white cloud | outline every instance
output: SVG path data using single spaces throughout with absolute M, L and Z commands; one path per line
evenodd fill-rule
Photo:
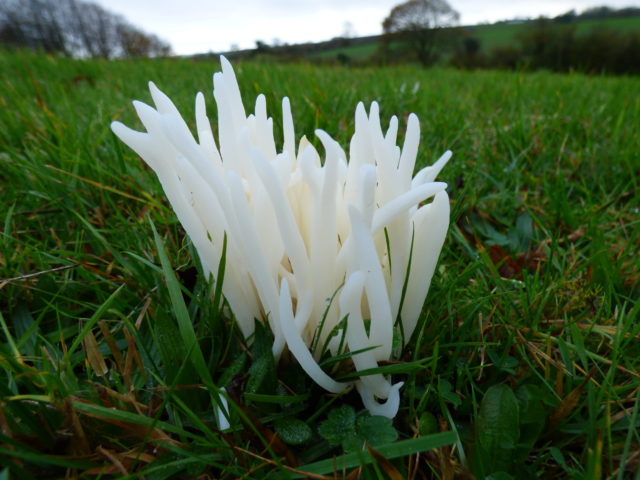
M 539 0 L 535 1 L 525 0 L 488 0 L 481 2 L 474 0 L 449 0 L 450 5 L 461 13 L 463 24 L 474 24 L 487 21 L 492 22 L 505 19 L 529 17 L 534 18 L 541 15 L 550 16 L 555 16 L 573 9 L 579 12 L 588 8 L 605 4 L 613 8 L 621 8 L 630 5 L 631 0 Z
M 169 41 L 176 53 L 181 54 L 228 50 L 234 44 L 244 48 L 253 48 L 257 39 L 270 43 L 276 38 L 283 42 L 292 43 L 327 40 L 343 33 L 345 23 L 350 22 L 358 35 L 380 34 L 381 23 L 394 5 L 402 0 L 279 0 L 237 0 L 229 7 L 230 2 L 215 0 L 95 0 L 112 12 L 122 14 L 132 23 Z M 555 15 L 574 8 L 578 10 L 603 4 L 602 0 L 539 0 L 535 2 L 528 0 L 449 0 L 450 5 L 461 13 L 461 23 L 468 24 L 527 16 Z M 627 6 L 629 0 L 608 0 L 606 4 L 616 7 Z

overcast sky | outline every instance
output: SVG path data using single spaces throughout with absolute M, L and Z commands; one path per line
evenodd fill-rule
M 122 14 L 132 23 L 169 41 L 177 54 L 187 54 L 229 50 L 233 46 L 241 48 L 253 48 L 257 39 L 272 45 L 277 38 L 280 42 L 293 43 L 327 40 L 344 34 L 348 22 L 354 35 L 361 36 L 381 33 L 381 22 L 388 14 L 391 8 L 403 0 L 169 0 L 94 0 L 112 12 Z M 605 3 L 611 7 L 638 6 L 640 2 L 629 0 L 501 0 L 449 0 L 450 5 L 461 14 L 461 24 L 466 25 L 520 17 L 554 16 L 574 8 L 579 11 Z

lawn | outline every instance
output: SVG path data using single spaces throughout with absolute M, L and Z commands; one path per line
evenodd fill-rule
M 146 84 L 151 79 L 173 99 L 193 129 L 195 92 L 204 91 L 211 118 L 215 120 L 211 76 L 220 64 L 183 60 L 83 61 L 16 52 L 0 54 L 0 365 L 0 478 L 314 478 L 359 474 L 364 478 L 634 478 L 640 466 L 640 264 L 638 260 L 640 240 L 640 79 L 491 71 L 467 72 L 413 67 L 359 68 L 247 62 L 235 65 L 246 107 L 251 108 L 257 93 L 264 92 L 279 136 L 279 99 L 289 95 L 298 138 L 322 127 L 346 148 L 353 132 L 355 103 L 379 101 L 383 122 L 397 114 L 403 133 L 409 111 L 420 116 L 422 135 L 417 167 L 428 165 L 448 148 L 455 154 L 439 178 L 448 183 L 452 212 L 451 225 L 417 331 L 397 362 L 381 368 L 403 382 L 400 411 L 391 425 L 368 415 L 354 391 L 336 396 L 319 389 L 292 360 L 273 365 L 266 329 L 259 329 L 252 342 L 244 342 L 224 306 L 211 299 L 212 285 L 203 278 L 191 244 L 171 210 L 154 173 L 109 131 L 113 119 L 139 126 L 130 99 L 150 100 Z M 231 404 L 231 430 L 223 433 L 216 428 L 217 386 L 226 387 Z M 342 362 L 326 365 L 339 375 Z

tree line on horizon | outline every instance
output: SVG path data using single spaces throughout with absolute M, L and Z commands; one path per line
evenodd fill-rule
M 82 0 L 1 0 L 0 5 L 0 45 L 7 47 L 25 48 L 83 58 L 90 57 L 111 58 L 128 57 L 133 58 L 167 56 L 171 54 L 171 47 L 169 43 L 155 35 L 143 31 L 130 23 L 123 17 L 109 11 L 94 3 Z
M 544 18 L 531 21 L 515 38 L 513 44 L 494 47 L 490 52 L 481 52 L 478 40 L 471 36 L 465 37 L 458 43 L 454 52 L 449 61 L 450 66 L 467 69 L 480 69 L 485 68 L 520 70 L 548 70 L 561 73 L 578 72 L 593 74 L 640 74 L 640 32 L 621 32 L 609 27 L 598 27 L 585 32 L 579 32 L 574 25 L 558 24 Z
M 474 35 L 473 29 L 455 26 L 460 15 L 444 0 L 409 0 L 394 7 L 383 23 L 384 33 L 378 50 L 371 60 L 384 63 L 416 61 L 426 66 L 444 63 L 458 68 L 545 69 L 560 72 L 579 71 L 589 73 L 640 74 L 640 31 L 621 32 L 610 27 L 600 25 L 582 33 L 577 28 L 579 21 L 635 17 L 640 17 L 640 8 L 634 7 L 615 9 L 604 6 L 590 8 L 580 13 L 572 10 L 552 18 L 541 17 L 533 20 L 520 20 L 522 30 L 515 36 L 513 44 L 498 46 L 487 52 L 483 49 L 481 40 Z M 498 23 L 517 23 L 506 21 Z
M 364 38 L 335 38 L 326 42 L 292 45 L 271 46 L 259 41 L 254 51 L 231 52 L 230 57 L 270 56 L 286 60 L 308 59 L 327 49 L 340 49 L 333 61 L 344 63 L 368 63 L 381 64 L 414 62 L 425 66 L 446 65 L 469 69 L 487 68 L 510 69 L 545 69 L 561 72 L 579 71 L 590 73 L 640 74 L 640 31 L 623 32 L 606 26 L 597 26 L 588 31 L 580 31 L 577 27 L 580 21 L 632 17 L 640 17 L 640 7 L 612 8 L 604 6 L 590 8 L 580 13 L 572 10 L 552 18 L 541 17 L 534 20 L 518 20 L 521 29 L 511 44 L 497 46 L 490 50 L 486 49 L 471 27 L 459 27 L 459 13 L 444 0 L 408 0 L 395 6 L 382 24 L 383 35 Z M 125 18 L 86 0 L 1 0 L 0 5 L 0 46 L 26 48 L 76 57 L 133 58 L 169 56 L 172 48 L 167 42 L 132 25 Z M 350 58 L 347 46 L 377 42 L 376 52 L 364 62 Z M 512 20 L 495 23 L 516 23 Z
M 575 71 L 594 74 L 606 73 L 611 74 L 640 74 L 640 30 L 624 32 L 607 25 L 595 25 L 588 30 L 580 31 L 578 22 L 582 20 L 606 19 L 632 17 L 640 17 L 640 8 L 629 8 L 614 10 L 607 7 L 598 7 L 586 11 L 579 15 L 571 11 L 553 18 L 542 17 L 526 22 L 519 33 L 515 36 L 513 44 L 495 47 L 489 51 L 483 51 L 479 42 L 471 35 L 462 33 L 462 38 L 457 43 L 449 62 L 453 66 L 470 69 L 487 68 L 537 70 L 542 69 L 565 73 Z
M 560 72 L 578 71 L 587 73 L 640 74 L 640 27 L 637 31 L 623 32 L 603 25 L 595 26 L 591 30 L 577 29 L 581 21 L 640 17 L 640 7 L 612 8 L 605 6 L 588 8 L 580 13 L 572 10 L 552 18 L 518 19 L 500 21 L 493 24 L 498 29 L 501 24 L 518 23 L 520 31 L 515 36 L 512 43 L 487 49 L 472 27 L 458 26 L 460 15 L 444 0 L 409 0 L 395 6 L 383 21 L 383 35 L 358 38 L 337 37 L 324 42 L 288 45 L 270 45 L 258 40 L 255 49 L 228 53 L 234 58 L 271 57 L 280 60 L 306 60 L 336 62 L 346 64 L 377 64 L 418 63 L 424 66 L 445 65 L 468 69 L 515 69 L 526 70 L 545 69 Z M 365 45 L 376 45 L 376 51 L 365 60 L 350 56 L 349 47 L 359 47 Z M 324 51 L 337 51 L 334 57 L 320 55 Z

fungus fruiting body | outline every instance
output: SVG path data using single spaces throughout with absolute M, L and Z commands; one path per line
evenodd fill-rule
M 138 101 L 133 104 L 147 132 L 136 132 L 118 122 L 112 122 L 112 131 L 143 158 L 157 175 L 171 205 L 198 252 L 205 274 L 214 276 L 223 257 L 223 238 L 228 237 L 222 291 L 245 338 L 252 335 L 255 320 L 267 322 L 274 336 L 273 353 L 277 359 L 286 348 L 319 386 L 336 394 L 354 384 L 371 414 L 392 417 L 398 412 L 400 383 L 392 384 L 391 379 L 379 373 L 348 382 L 336 381 L 318 365 L 321 355 L 350 352 L 355 370 L 367 371 L 392 358 L 394 336 L 406 344 L 416 327 L 449 223 L 449 202 L 444 183 L 434 180 L 452 154 L 447 151 L 437 162 L 413 175 L 420 136 L 418 118 L 410 114 L 402 149 L 397 145 L 398 119 L 393 116 L 385 133 L 381 128 L 378 103 L 372 103 L 368 113 L 360 102 L 355 111 L 355 130 L 348 153 L 324 131 L 315 131 L 324 151 L 323 157 L 304 136 L 296 146 L 289 99 L 282 99 L 284 141 L 277 147 L 264 95 L 257 96 L 254 114 L 246 115 L 234 71 L 228 61 L 221 57 L 222 71 L 214 75 L 214 95 L 217 106 L 218 144 L 214 137 L 201 92 L 196 97 L 196 140 L 171 100 L 150 82 L 154 108 Z

